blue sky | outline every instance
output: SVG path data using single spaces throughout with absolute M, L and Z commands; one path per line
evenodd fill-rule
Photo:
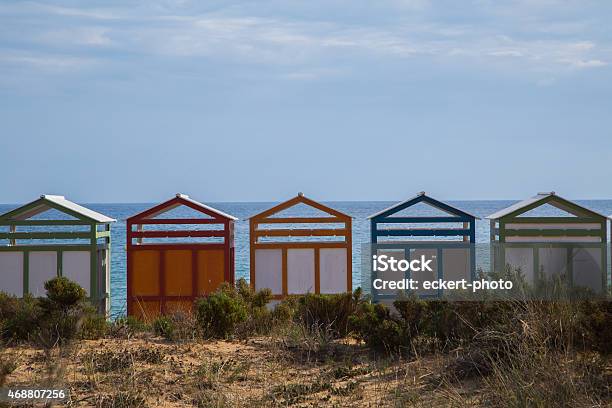
M 396 200 L 424 190 L 441 199 L 512 199 L 552 190 L 570 198 L 612 198 L 612 1 L 504 0 L 429 1 L 425 0 L 225 1 L 152 0 L 142 1 L 1 1 L 0 7 L 0 203 L 29 201 L 42 193 L 57 193 L 81 202 L 152 202 L 182 191 L 204 201 L 276 201 L 301 192 L 322 200 Z

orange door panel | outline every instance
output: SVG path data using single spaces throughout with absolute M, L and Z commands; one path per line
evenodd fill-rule
M 165 296 L 193 296 L 192 267 L 192 250 L 166 250 L 164 256 Z
M 159 263 L 160 255 L 159 251 L 153 250 L 139 250 L 132 253 L 133 258 L 132 263 L 132 296 L 160 296 L 159 277 Z
M 191 300 L 179 301 L 180 300 L 166 301 L 165 304 L 165 314 L 171 314 L 181 312 L 186 314 L 190 314 L 192 310 L 193 301 Z
M 225 279 L 224 272 L 225 260 L 224 258 L 224 250 L 200 250 L 197 255 L 198 257 L 198 295 L 208 294 L 209 293 L 214 292 Z
M 132 302 L 132 308 L 134 316 L 148 323 L 150 323 L 161 314 L 161 303 L 158 301 L 142 301 L 137 299 Z

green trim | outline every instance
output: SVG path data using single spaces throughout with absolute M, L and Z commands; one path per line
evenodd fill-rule
M 90 223 L 95 220 L 91 218 L 85 216 L 77 212 L 71 210 L 67 208 L 63 207 L 43 198 L 40 199 L 13 210 L 0 216 L 0 221 L 10 220 L 18 216 L 28 212 L 33 209 L 42 205 L 46 205 L 48 207 L 54 209 L 63 213 L 67 215 L 73 216 L 79 220 L 84 221 Z
M 98 249 L 97 242 L 97 226 L 95 223 L 91 225 L 91 229 L 89 234 L 91 239 L 90 244 L 90 290 L 89 295 L 91 299 L 99 300 L 97 293 L 98 279 L 97 281 L 98 275 L 97 254 Z M 96 304 L 96 308 L 100 306 Z
M 505 237 L 506 233 L 505 222 L 500 219 L 498 222 L 499 222 L 499 225 L 497 233 L 498 233 L 499 241 L 501 243 L 505 243 Z
M 28 294 L 29 292 L 29 252 L 30 251 L 26 250 L 22 252 L 23 254 L 23 292 L 24 296 Z
M 60 248 L 56 253 L 57 253 L 57 262 L 56 260 L 57 266 L 57 276 L 63 276 L 63 249 Z
M 570 210 L 564 210 L 575 215 L 579 218 L 594 219 L 600 221 L 607 218 L 586 208 L 567 200 L 561 198 L 555 195 L 550 195 L 519 209 L 500 218 L 506 221 L 507 223 L 513 222 L 518 216 L 543 205 L 551 202 L 555 202 L 569 209 Z M 541 222 L 541 220 L 550 219 L 554 217 L 527 217 L 529 218 L 533 218 L 535 222 Z
M 602 219 L 598 218 L 570 217 L 519 217 L 505 221 L 508 223 L 536 223 L 540 224 L 557 223 L 600 223 Z
M 23 239 L 21 240 L 28 239 L 86 239 L 91 237 L 91 232 L 16 232 L 12 233 L 10 232 L 8 233 L 0 233 L 0 239 Z
M 86 244 L 66 244 L 58 245 L 56 244 L 44 245 L 27 245 L 5 246 L 0 246 L 0 252 L 13 252 L 36 251 L 53 251 L 57 252 L 58 250 L 73 251 L 87 251 L 91 250 L 91 246 Z
M 101 232 L 96 232 L 96 238 L 105 238 L 110 237 L 110 231 L 99 231 Z
M 597 237 L 601 237 L 601 230 L 577 230 L 553 229 L 549 230 L 545 229 L 505 229 L 505 236 L 510 236 L 514 237 L 519 236 L 532 237 L 536 236 L 553 237 L 583 237 L 588 236 Z
M 77 226 L 90 225 L 90 222 L 85 221 L 81 220 L 0 220 L 0 226 L 6 226 L 4 225 L 13 226 L 73 226 Z
M 573 262 L 575 255 L 575 249 L 567 248 L 566 249 L 567 268 L 568 282 L 569 282 L 573 285 L 574 284 L 573 267 Z

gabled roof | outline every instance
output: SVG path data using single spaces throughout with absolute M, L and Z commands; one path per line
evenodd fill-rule
M 367 217 L 370 219 L 380 216 L 389 216 L 404 209 L 421 202 L 425 202 L 433 207 L 438 209 L 451 215 L 469 217 L 469 218 L 480 219 L 480 218 L 457 208 L 428 196 L 427 196 L 425 192 L 419 192 L 416 196 L 398 203 L 392 206 L 373 214 Z
M 536 208 L 547 203 L 549 203 L 557 208 L 570 213 L 574 213 L 576 209 L 596 217 L 607 218 L 606 216 L 582 206 L 576 203 L 563 198 L 559 196 L 554 192 L 548 192 L 546 193 L 539 193 L 532 197 L 516 203 L 512 205 L 486 217 L 486 218 L 491 220 L 503 218 L 510 215 L 519 215 L 533 208 Z M 526 211 L 520 211 L 524 209 Z
M 54 209 L 75 217 L 81 220 L 99 223 L 108 223 L 115 222 L 116 220 L 84 207 L 66 199 L 64 196 L 54 195 L 41 195 L 40 198 L 11 211 L 0 216 L 0 220 L 18 220 L 23 221 L 49 210 Z
M 250 216 L 247 219 L 270 217 L 269 216 L 294 206 L 301 203 L 312 207 L 335 217 L 342 218 L 352 218 L 351 216 L 315 201 L 304 196 L 300 191 L 296 196 L 288 200 L 270 208 L 257 214 Z
M 186 206 L 203 213 L 216 218 L 217 216 L 225 219 L 234 220 L 238 220 L 238 218 L 192 199 L 188 195 L 177 193 L 173 198 L 153 207 L 127 218 L 130 220 L 145 219 L 150 219 L 172 210 L 180 206 Z

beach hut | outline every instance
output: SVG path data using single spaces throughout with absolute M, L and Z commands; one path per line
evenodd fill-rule
M 257 290 L 269 287 L 275 299 L 280 299 L 288 295 L 312 293 L 328 294 L 348 292 L 352 291 L 352 220 L 350 216 L 310 199 L 299 193 L 296 197 L 249 218 L 250 238 L 250 284 Z M 305 206 L 303 213 L 291 214 L 291 211 Z
M 606 285 L 607 255 L 606 245 L 607 239 L 607 217 L 561 197 L 553 192 L 538 194 L 528 199 L 514 204 L 487 217 L 490 221 L 490 239 L 493 244 L 492 253 L 492 268 L 499 271 L 509 267 L 513 270 L 519 270 L 528 282 L 533 282 L 537 272 L 549 277 L 553 275 L 565 275 L 574 285 L 587 287 L 599 293 Z
M 36 200 L 0 216 L 0 240 L 7 244 L 0 247 L 0 290 L 18 296 L 29 294 L 39 297 L 47 294 L 43 283 L 57 276 L 64 276 L 80 284 L 87 292 L 89 298 L 100 313 L 108 314 L 110 307 L 110 277 L 111 265 L 110 260 L 111 238 L 110 226 L 115 220 L 67 200 L 63 196 L 51 195 L 43 195 Z
M 475 275 L 475 230 L 478 217 L 428 196 L 423 191 L 415 196 L 369 216 L 371 231 L 372 255 L 385 255 L 409 261 L 423 257 L 432 260 L 430 267 L 432 271 L 410 272 L 392 271 L 378 272 L 372 271 L 374 278 L 393 280 L 408 279 L 412 278 L 419 281 L 421 285 L 415 292 L 419 297 L 437 297 L 443 294 L 442 290 L 422 289 L 423 280 L 432 281 L 438 279 L 471 281 Z M 373 300 L 396 299 L 396 290 L 373 291 Z M 422 212 L 410 213 L 422 205 Z
M 178 194 L 171 199 L 127 219 L 127 304 L 128 314 L 148 320 L 160 314 L 190 310 L 195 298 L 215 291 L 222 282 L 234 283 L 234 224 L 237 218 L 194 200 L 183 194 Z M 186 218 L 172 210 L 180 207 L 190 213 Z

